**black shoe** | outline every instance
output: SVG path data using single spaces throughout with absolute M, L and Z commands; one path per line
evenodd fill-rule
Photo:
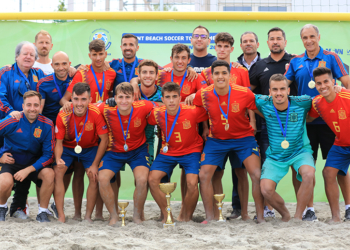
M 0 207 L 0 221 L 5 221 L 5 218 L 7 214 L 8 210 L 8 208 Z
M 311 210 L 307 210 L 305 214 L 302 219 L 302 221 L 318 221 L 317 216 L 316 218 L 315 212 Z
M 50 209 L 53 215 L 57 220 L 58 218 L 58 213 L 55 203 L 52 203 L 50 207 Z
M 350 221 L 350 208 L 348 208 L 347 210 L 346 208 L 345 215 L 345 220 L 343 221 Z
M 234 208 L 230 215 L 230 216 L 227 217 L 227 220 L 237 219 L 241 217 L 241 209 L 238 209 Z
M 41 212 L 41 213 L 37 215 L 36 220 L 41 223 L 44 222 L 50 222 L 50 220 L 48 218 L 48 214 L 45 212 Z

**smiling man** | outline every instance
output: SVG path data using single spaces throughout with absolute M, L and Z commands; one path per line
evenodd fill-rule
M 34 66 L 35 68 L 39 68 L 43 70 L 43 72 L 47 75 L 54 73 L 54 70 L 52 66 L 52 60 L 49 58 L 49 54 L 52 49 L 53 46 L 52 42 L 52 38 L 50 34 L 46 31 L 42 30 L 36 34 L 35 39 L 34 45 L 35 45 L 38 51 L 38 59 L 35 61 Z
M 11 160 L 1 164 L 0 173 L 0 221 L 5 221 L 5 217 L 7 212 L 7 200 L 11 194 L 15 180 L 22 183 L 29 180 L 29 185 L 24 188 L 24 201 L 21 209 L 23 210 L 25 206 L 25 201 L 30 184 L 32 180 L 37 186 L 41 186 L 40 193 L 40 205 L 38 215 L 36 220 L 40 222 L 51 222 L 48 218 L 48 204 L 54 188 L 54 172 L 50 166 L 53 160 L 53 149 L 55 145 L 54 134 L 54 129 L 52 121 L 40 114 L 41 106 L 41 95 L 37 92 L 33 91 L 29 91 L 23 94 L 23 110 L 20 114 L 20 120 L 7 116 L 0 124 L 0 136 L 4 136 L 4 146 L 0 149 L 0 154 L 6 154 L 10 156 Z

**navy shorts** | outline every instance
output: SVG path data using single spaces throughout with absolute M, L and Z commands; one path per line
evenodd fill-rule
M 157 156 L 152 165 L 150 171 L 157 170 L 165 172 L 169 178 L 170 178 L 174 168 L 179 164 L 182 166 L 185 171 L 185 174 L 199 174 L 201 153 L 197 152 L 181 156 L 170 156 L 162 154 L 157 155 Z
M 328 153 L 328 154 L 326 162 L 325 167 L 332 167 L 340 170 L 339 171 L 338 174 L 346 176 L 345 175 L 347 174 L 350 162 L 350 147 L 345 147 L 333 145 Z
M 68 168 L 66 173 L 69 171 L 71 174 L 71 168 L 73 168 L 72 163 L 75 161 L 81 162 L 83 165 L 85 169 L 90 168 L 90 167 L 95 159 L 95 157 L 97 153 L 98 146 L 94 146 L 94 147 L 87 148 L 83 148 L 81 153 L 79 154 L 78 154 L 74 152 L 74 148 L 63 147 L 63 152 L 61 158 L 65 163 L 65 164 Z M 57 165 L 56 162 L 52 165 L 54 166 Z
M 103 157 L 100 164 L 99 169 L 99 171 L 106 169 L 113 171 L 115 174 L 119 172 L 124 166 L 126 163 L 130 166 L 133 171 L 135 167 L 140 166 L 144 166 L 150 168 L 149 155 L 147 145 L 146 143 L 134 150 L 126 152 L 118 152 L 107 151 Z
M 255 137 L 251 136 L 238 139 L 233 139 L 223 140 L 212 138 L 208 138 L 208 139 L 205 145 L 201 159 L 201 166 L 206 165 L 213 165 L 218 166 L 223 169 L 224 167 L 224 161 L 227 154 L 232 151 L 238 156 L 239 162 L 239 166 L 241 166 L 244 160 L 254 153 L 259 157 L 259 149 Z

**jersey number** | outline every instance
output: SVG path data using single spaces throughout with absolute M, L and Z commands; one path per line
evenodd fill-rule
M 127 137 L 128 140 L 130 137 L 130 132 L 128 132 Z M 124 136 L 126 133 L 126 131 L 124 131 Z
M 338 122 L 333 122 L 333 126 L 334 126 L 336 132 L 340 132 L 340 126 L 338 126 Z
M 225 121 L 224 122 L 224 123 L 221 124 L 226 125 L 228 121 L 227 120 L 223 115 L 222 113 L 221 115 L 221 120 Z
M 175 142 L 182 142 L 181 136 L 180 132 L 174 132 L 174 133 L 176 137 L 174 138 L 176 138 Z

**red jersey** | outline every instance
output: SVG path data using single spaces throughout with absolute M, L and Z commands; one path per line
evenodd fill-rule
M 151 114 L 148 118 L 148 123 L 151 125 L 159 125 L 162 133 L 162 148 L 160 152 L 162 154 L 172 156 L 180 156 L 196 152 L 202 152 L 203 148 L 203 140 L 198 133 L 198 128 L 197 123 L 199 123 L 208 120 L 208 116 L 206 111 L 203 107 L 188 106 L 180 103 L 181 110 L 178 119 L 176 123 L 171 137 L 168 143 L 168 152 L 166 153 L 163 152 L 163 148 L 166 144 L 166 140 L 165 115 L 166 107 L 164 106 L 154 109 Z M 168 137 L 176 115 L 172 116 L 168 114 L 168 118 L 167 127 Z
M 316 118 L 321 116 L 322 118 L 336 135 L 334 145 L 345 147 L 350 146 L 350 109 L 350 90 L 343 89 L 340 93 L 337 94 L 335 99 L 329 104 L 323 96 L 319 95 L 314 98 L 312 102 L 312 106 L 309 112 L 309 116 Z
M 128 145 L 129 151 L 134 150 L 141 146 L 146 142 L 145 129 L 147 122 L 146 118 L 152 110 L 154 106 L 152 102 L 144 100 L 133 102 L 133 113 L 131 119 L 129 129 L 126 140 L 126 144 Z M 124 116 L 120 115 L 122 121 L 123 127 L 122 131 L 117 111 L 117 106 L 111 107 L 104 103 L 103 103 L 98 106 L 104 117 L 107 123 L 109 130 L 109 142 L 108 146 L 107 151 L 120 152 L 125 152 L 124 147 L 125 142 L 124 139 L 123 132 L 126 133 L 130 115 Z
M 194 105 L 199 106 L 203 106 L 207 111 L 209 115 L 210 129 L 209 137 L 225 140 L 226 139 L 237 139 L 249 136 L 254 136 L 254 131 L 249 122 L 249 118 L 247 115 L 247 109 L 255 110 L 256 109 L 254 93 L 247 88 L 232 84 L 231 87 L 230 105 L 228 113 L 228 119 L 229 127 L 228 131 L 225 131 L 225 126 L 227 122 L 220 110 L 217 96 L 213 93 L 214 85 L 209 86 L 198 91 L 194 99 Z M 222 110 L 227 113 L 228 94 L 222 96 L 219 95 L 219 100 Z
M 181 97 L 181 102 L 184 102 L 187 96 L 191 95 L 191 94 L 195 93 L 204 86 L 206 86 L 206 83 L 204 79 L 199 75 L 198 75 L 197 79 L 193 80 L 193 82 L 190 82 L 187 77 L 186 77 L 184 82 L 180 93 Z M 167 72 L 163 70 L 161 70 L 160 72 L 159 70 L 158 78 L 156 84 L 162 88 L 164 84 L 168 82 L 171 82 L 171 78 L 172 70 L 171 72 Z M 173 81 L 179 85 L 181 85 L 181 83 L 183 76 L 176 76 L 174 73 L 173 80 Z
M 232 84 L 236 84 L 241 86 L 250 88 L 250 83 L 248 70 L 244 67 L 241 67 L 237 68 L 231 67 L 230 72 L 230 79 L 229 83 Z M 201 73 L 201 75 L 206 82 L 208 86 L 212 85 L 214 82 L 212 78 L 211 67 L 204 69 Z
M 89 84 L 91 91 L 92 103 L 96 103 L 100 101 L 104 101 L 103 102 L 109 98 L 109 92 L 114 90 L 113 89 L 114 81 L 116 77 L 116 72 L 111 68 L 105 71 L 100 73 L 95 72 L 98 83 L 101 90 L 102 87 L 103 73 L 105 74 L 105 82 L 102 97 L 100 97 L 99 91 L 93 74 L 91 70 L 91 66 L 90 64 L 90 69 L 87 71 L 81 70 L 77 72 L 76 73 L 74 77 L 67 90 L 71 93 L 73 92 L 73 88 L 75 84 L 79 82 L 83 82 Z
M 59 113 L 56 120 L 56 126 L 55 131 L 56 135 L 56 139 L 63 140 L 63 147 L 73 148 L 77 146 L 74 121 L 75 120 L 78 135 L 83 133 L 80 139 L 78 144 L 83 148 L 89 148 L 98 145 L 99 135 L 108 133 L 107 125 L 101 113 L 97 107 L 93 104 L 89 104 L 88 111 L 84 116 L 80 117 L 75 115 L 73 116 L 73 112 L 65 113 L 62 109 Z M 85 122 L 87 113 L 88 115 L 88 119 L 84 127 L 84 122 Z M 83 127 L 85 131 L 82 131 Z

